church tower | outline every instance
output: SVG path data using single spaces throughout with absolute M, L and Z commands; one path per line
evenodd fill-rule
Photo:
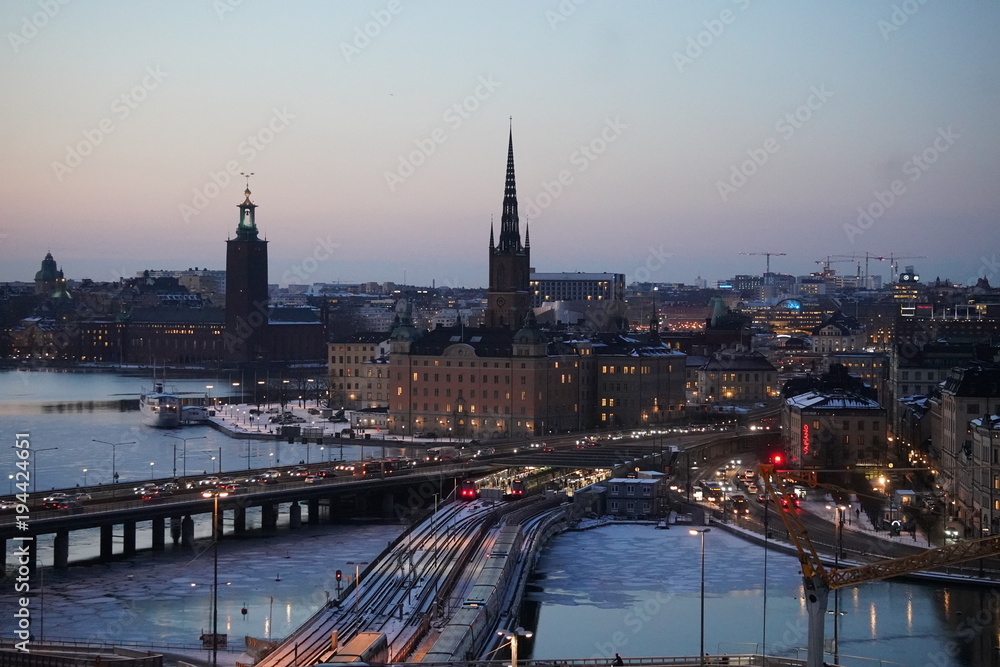
M 226 350 L 232 359 L 239 362 L 256 361 L 262 354 L 261 342 L 268 319 L 268 280 L 267 241 L 258 238 L 258 230 L 255 223 L 255 204 L 250 201 L 251 192 L 247 184 L 244 202 L 238 205 L 240 216 L 235 238 L 227 239 L 226 288 Z
M 485 323 L 489 327 L 508 328 L 515 331 L 521 329 L 525 317 L 531 306 L 532 300 L 529 282 L 530 274 L 530 244 L 527 227 L 523 246 L 520 238 L 512 139 L 512 129 L 509 137 L 508 154 L 499 243 L 495 243 L 494 231 L 492 223 L 490 231 L 488 303 Z

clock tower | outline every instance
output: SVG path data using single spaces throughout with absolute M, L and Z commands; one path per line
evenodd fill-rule
M 226 284 L 226 324 L 225 345 L 227 353 L 232 360 L 245 363 L 255 361 L 263 354 L 262 343 L 264 330 L 268 323 L 268 284 L 267 241 L 259 238 L 255 220 L 255 204 L 250 201 L 251 193 L 247 185 L 244 202 L 239 204 L 240 216 L 235 238 L 227 239 Z
M 509 137 L 507 165 L 499 243 L 495 243 L 494 231 L 492 223 L 490 233 L 488 299 L 486 322 L 487 327 L 507 328 L 515 331 L 521 329 L 525 316 L 531 307 L 532 299 L 529 282 L 530 274 L 530 242 L 526 222 L 526 233 L 523 245 L 520 238 L 511 129 Z

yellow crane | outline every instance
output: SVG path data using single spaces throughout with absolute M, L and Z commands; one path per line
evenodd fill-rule
M 938 548 L 929 549 L 917 554 L 843 569 L 824 566 L 808 535 L 808 531 L 794 511 L 784 508 L 778 497 L 788 492 L 783 481 L 788 477 L 817 487 L 815 474 L 805 471 L 776 470 L 774 464 L 759 463 L 758 472 L 797 551 L 801 566 L 808 619 L 807 667 L 822 667 L 825 625 L 829 592 L 837 589 L 880 580 L 924 570 L 928 570 L 1000 554 L 1000 535 L 962 542 Z

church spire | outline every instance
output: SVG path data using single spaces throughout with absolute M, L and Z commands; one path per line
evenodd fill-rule
M 508 155 L 506 171 L 499 249 L 500 252 L 515 253 L 522 251 L 519 229 L 513 150 L 512 137 L 512 126 L 509 135 Z
M 491 215 L 490 238 L 489 246 L 490 250 L 494 250 L 495 246 L 494 237 L 494 225 L 493 216 Z
M 524 249 L 526 250 L 530 249 L 530 229 L 528 220 L 526 218 L 526 229 L 524 245 Z

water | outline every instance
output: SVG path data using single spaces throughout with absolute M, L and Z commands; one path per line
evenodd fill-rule
M 35 456 L 33 463 L 33 491 L 112 483 L 114 471 L 119 474 L 119 483 L 131 487 L 150 480 L 206 472 L 230 471 L 342 459 L 351 460 L 382 455 L 379 441 L 370 441 L 368 446 L 344 445 L 289 444 L 278 440 L 241 440 L 231 438 L 207 426 L 190 426 L 166 431 L 141 425 L 138 411 L 121 411 L 115 403 L 122 399 L 136 399 L 145 382 L 141 378 L 93 373 L 18 372 L 0 372 L 0 435 L 12 445 L 14 433 L 30 433 Z M 228 379 L 199 378 L 168 381 L 168 388 L 179 393 L 199 396 L 227 385 Z M 0 452 L 0 484 L 7 480 L 7 487 L 0 486 L 0 493 L 12 493 L 16 460 L 9 449 L 6 455 Z M 391 456 L 419 455 L 403 448 L 386 447 L 385 454 Z
M 631 657 L 698 655 L 700 639 L 700 538 L 683 529 L 655 530 L 651 526 L 617 525 L 584 532 L 569 532 L 553 540 L 539 561 L 534 592 L 527 598 L 538 604 L 537 630 L 532 653 L 535 659 L 612 658 L 616 652 Z M 876 665 L 878 659 L 890 661 L 884 664 L 979 666 L 1000 664 L 995 648 L 999 632 L 1000 591 L 897 581 L 868 584 L 840 591 L 840 663 L 847 665 Z M 705 649 L 708 654 L 758 652 L 764 637 L 763 549 L 717 528 L 705 535 Z M 807 618 L 797 558 L 768 551 L 766 648 L 769 654 L 804 658 Z M 833 638 L 833 614 L 828 614 L 826 640 Z M 831 592 L 829 608 L 833 611 L 834 597 Z

